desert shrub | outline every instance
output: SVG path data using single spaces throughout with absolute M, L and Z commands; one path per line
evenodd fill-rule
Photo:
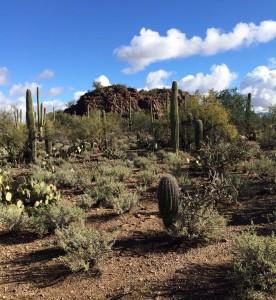
M 151 161 L 146 157 L 142 157 L 140 156 L 138 157 L 133 160 L 134 164 L 135 167 L 137 168 L 144 169 L 144 170 L 148 169 L 151 164 Z
M 253 230 L 248 232 L 244 232 L 238 237 L 236 239 L 234 243 L 233 249 L 235 256 L 235 260 L 233 268 L 233 274 L 237 287 L 237 293 L 241 295 L 246 295 L 248 299 L 253 299 L 252 295 L 256 292 L 275 292 L 276 288 L 276 237 L 273 235 L 266 237 L 259 237 Z
M 259 177 L 261 179 L 266 179 L 264 178 L 275 176 L 276 172 L 276 163 L 272 160 L 269 158 L 265 158 L 267 157 L 249 162 L 245 165 L 247 165 L 247 172 L 249 173 L 253 173 Z
M 17 207 L 17 206 L 13 204 L 9 205 L 6 205 L 0 204 L 0 224 L 3 229 L 8 232 L 14 232 L 21 231 L 27 228 L 29 224 L 29 219 L 28 215 L 24 210 L 22 207 Z
M 175 174 L 175 176 L 180 187 L 182 187 L 182 188 L 191 184 L 191 181 L 187 173 L 182 172 L 180 173 Z
M 7 151 L 8 157 L 11 161 L 19 161 L 23 160 L 23 158 L 25 151 L 27 136 L 23 125 L 16 127 L 13 121 L 12 113 L 4 111 L 0 111 L 0 147 L 3 147 Z
M 39 207 L 32 210 L 31 216 L 31 220 L 32 226 L 35 232 L 39 234 L 39 236 L 44 236 L 49 234 L 53 234 L 57 229 L 62 228 L 68 227 L 72 222 L 78 221 L 84 219 L 84 211 L 80 208 L 68 202 L 60 201 L 55 204 L 49 205 L 43 205 Z
M 136 193 L 128 192 L 124 192 L 115 197 L 109 199 L 109 206 L 111 206 L 114 210 L 117 215 L 120 215 L 130 211 L 137 203 L 139 199 L 137 194 Z
M 104 164 L 98 168 L 98 172 L 99 176 L 96 175 L 96 178 L 100 176 L 105 176 L 112 177 L 121 181 L 124 181 L 125 179 L 130 177 L 132 173 L 132 168 L 128 167 L 124 165 L 118 164 L 114 165 L 114 166 L 111 164 L 106 165 Z
M 249 152 L 250 144 L 245 142 L 241 139 L 236 139 L 229 143 L 222 141 L 218 141 L 214 143 L 202 143 L 198 159 L 198 164 L 202 169 L 203 171 L 208 173 L 211 170 L 216 171 L 220 173 L 224 173 L 227 167 L 233 166 L 239 162 L 250 158 L 251 153 Z
M 101 257 L 110 251 L 112 246 L 115 241 L 114 235 L 108 234 L 104 234 L 100 232 L 93 228 L 87 228 L 83 222 L 77 224 L 73 223 L 64 229 L 60 229 L 56 230 L 57 246 L 66 252 L 65 255 L 60 257 L 59 260 L 67 267 L 73 272 L 83 271 L 87 271 L 91 270 L 95 266 L 99 259 Z
M 157 158 L 162 161 L 166 159 L 168 156 L 169 152 L 166 151 L 162 149 L 160 151 L 159 149 L 156 153 Z
M 183 155 L 179 155 L 175 153 L 171 152 L 169 152 L 164 160 L 166 167 L 165 166 L 166 171 L 175 175 L 182 173 L 182 167 L 185 161 L 183 157 Z
M 188 240 L 197 240 L 207 242 L 213 241 L 219 239 L 226 227 L 226 221 L 224 217 L 220 215 L 216 209 L 214 209 L 212 205 L 204 205 L 203 206 L 201 196 L 203 195 L 197 194 L 192 196 L 186 195 L 179 205 L 178 215 L 173 228 L 168 231 L 170 235 L 184 238 Z
M 145 186 L 149 186 L 150 185 L 155 181 L 156 177 L 156 170 L 153 168 L 146 170 L 141 170 L 139 173 L 139 183 Z
M 55 167 L 54 172 L 50 172 L 47 170 L 37 170 L 36 166 L 32 175 L 33 180 L 43 180 L 47 182 L 53 182 L 58 188 L 65 187 L 70 187 L 79 186 L 86 187 L 91 184 L 91 179 L 92 175 L 88 170 L 77 168 L 72 164 L 67 162 L 58 167 Z
M 113 178 L 109 176 L 100 176 L 102 177 L 98 177 L 96 181 L 96 185 L 90 188 L 86 189 L 89 190 L 89 193 L 93 199 L 99 203 L 105 206 L 109 206 L 110 201 L 113 197 L 117 197 L 124 192 L 126 188 L 124 184 L 121 182 L 117 181 Z
M 77 206 L 85 210 L 87 210 L 94 207 L 96 204 L 97 206 L 97 200 L 95 200 L 90 194 L 88 189 L 84 194 L 78 196 L 77 199 Z
M 126 158 L 126 154 L 123 150 L 117 149 L 109 149 L 105 150 L 103 154 L 102 155 L 102 156 L 107 158 L 110 159 L 122 159 Z

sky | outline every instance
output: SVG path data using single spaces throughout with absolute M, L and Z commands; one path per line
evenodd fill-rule
M 229 88 L 237 88 L 241 94 L 252 93 L 252 101 L 256 112 L 263 112 L 276 103 L 276 0 L 169 0 L 141 0 L 137 1 L 123 0 L 0 0 L 0 109 L 9 109 L 14 106 L 24 109 L 26 89 L 30 88 L 35 95 L 36 86 L 40 87 L 40 97 L 48 111 L 65 108 L 69 102 L 78 100 L 81 95 L 91 89 L 94 81 L 100 82 L 104 85 L 122 84 L 139 89 L 170 87 L 173 80 L 178 80 L 178 87 L 191 93 L 198 91 L 205 94 L 211 89 L 218 91 Z

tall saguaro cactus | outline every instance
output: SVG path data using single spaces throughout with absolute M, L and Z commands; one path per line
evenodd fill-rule
M 251 128 L 250 129 L 251 125 L 250 123 L 251 107 L 251 93 L 248 93 L 248 97 L 246 103 L 245 119 L 246 135 L 249 136 Z
M 171 96 L 170 107 L 170 117 L 171 137 L 171 145 L 173 149 L 173 150 L 176 154 L 179 148 L 179 123 L 178 104 L 178 94 L 177 81 L 173 81 L 172 86 Z
M 31 162 L 35 162 L 36 160 L 36 134 L 35 115 L 33 105 L 33 101 L 31 91 L 30 89 L 27 89 L 26 94 L 26 121 L 28 132 L 28 148 L 27 159 Z
M 202 120 L 198 119 L 197 118 L 195 125 L 195 142 L 196 150 L 199 151 L 201 147 L 201 144 L 203 140 L 203 125 Z

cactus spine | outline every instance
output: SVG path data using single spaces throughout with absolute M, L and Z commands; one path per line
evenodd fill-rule
M 199 151 L 201 147 L 201 144 L 203 140 L 203 125 L 202 120 L 198 119 L 197 118 L 195 125 L 195 146 L 197 151 Z
M 26 121 L 28 132 L 28 149 L 27 158 L 29 161 L 34 163 L 36 160 L 36 135 L 35 114 L 33 106 L 32 94 L 30 89 L 27 89 L 26 94 Z
M 171 96 L 170 107 L 170 117 L 171 137 L 171 145 L 173 149 L 173 150 L 176 154 L 179 148 L 179 123 L 178 104 L 178 94 L 177 81 L 173 81 L 172 86 Z
M 164 225 L 166 229 L 172 229 L 177 216 L 179 204 L 179 189 L 178 184 L 176 178 L 170 175 L 168 175 L 161 178 L 159 183 L 158 190 L 158 203 L 159 209 Z

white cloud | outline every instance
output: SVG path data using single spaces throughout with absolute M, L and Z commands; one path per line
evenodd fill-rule
M 78 91 L 74 93 L 73 101 L 74 99 L 74 101 L 78 101 L 82 95 L 83 95 L 88 91 Z
M 211 89 L 218 91 L 228 88 L 233 80 L 238 76 L 229 70 L 226 64 L 222 64 L 220 65 L 213 65 L 210 70 L 210 74 L 197 73 L 196 75 L 189 75 L 183 78 L 179 82 L 179 87 L 184 90 L 193 93 L 197 90 L 202 93 L 207 93 Z
M 254 105 L 256 112 L 267 111 L 269 106 L 276 105 L 276 69 L 271 69 L 265 66 L 257 66 L 253 71 L 248 73 L 245 78 L 241 81 L 240 88 L 242 94 L 246 94 L 251 93 L 252 95 L 252 105 Z
M 0 90 L 0 109 L 3 110 L 7 110 L 11 109 L 11 107 L 13 103 L 12 103 L 11 99 L 7 98 Z
M 143 89 L 150 90 L 156 88 L 160 88 L 167 87 L 166 84 L 166 79 L 167 79 L 171 76 L 171 72 L 169 72 L 162 70 L 157 70 L 159 71 L 151 72 L 149 73 L 146 79 L 145 84 L 145 88 Z
M 52 111 L 54 107 L 55 109 L 56 110 L 63 110 L 67 107 L 65 103 L 63 101 L 59 100 L 52 100 L 50 101 L 43 101 L 43 105 L 46 109 L 47 113 Z
M 0 86 L 3 85 L 7 85 L 9 84 L 8 75 L 9 77 L 9 72 L 8 68 L 4 67 L 1 67 L 0 70 Z
M 40 80 L 47 79 L 54 77 L 55 75 L 54 71 L 47 69 L 45 69 L 45 70 L 36 76 L 36 80 Z
M 41 87 L 41 85 L 35 82 L 30 82 L 32 83 L 27 82 L 26 81 L 24 85 L 20 83 L 18 84 L 14 84 L 11 88 L 9 92 L 9 96 L 21 96 L 26 95 L 26 90 L 29 89 L 33 92 L 31 93 L 34 94 L 36 93 L 36 89 L 37 87 Z
M 245 46 L 250 46 L 251 44 L 264 43 L 268 42 L 276 37 L 276 21 L 267 20 L 262 22 L 258 26 L 253 23 L 238 23 L 231 32 L 225 33 L 219 29 L 213 28 L 207 29 L 205 39 L 195 36 L 190 39 L 186 38 L 186 34 L 176 29 L 171 29 L 167 31 L 167 36 L 160 36 L 158 32 L 148 29 L 142 28 L 139 36 L 134 36 L 128 46 L 124 45 L 114 50 L 114 53 L 119 59 L 128 63 L 130 67 L 123 70 L 124 73 L 134 73 L 142 70 L 153 62 L 183 57 L 187 57 L 195 55 L 213 55 L 224 51 L 233 50 Z
M 109 79 L 104 75 L 99 76 L 98 78 L 94 79 L 94 82 L 98 82 L 102 84 L 101 85 L 105 87 L 105 86 L 109 86 L 111 85 Z
M 47 97 L 52 98 L 50 97 L 54 97 L 62 93 L 63 93 L 64 89 L 61 87 L 54 87 L 50 89 L 45 93 Z

